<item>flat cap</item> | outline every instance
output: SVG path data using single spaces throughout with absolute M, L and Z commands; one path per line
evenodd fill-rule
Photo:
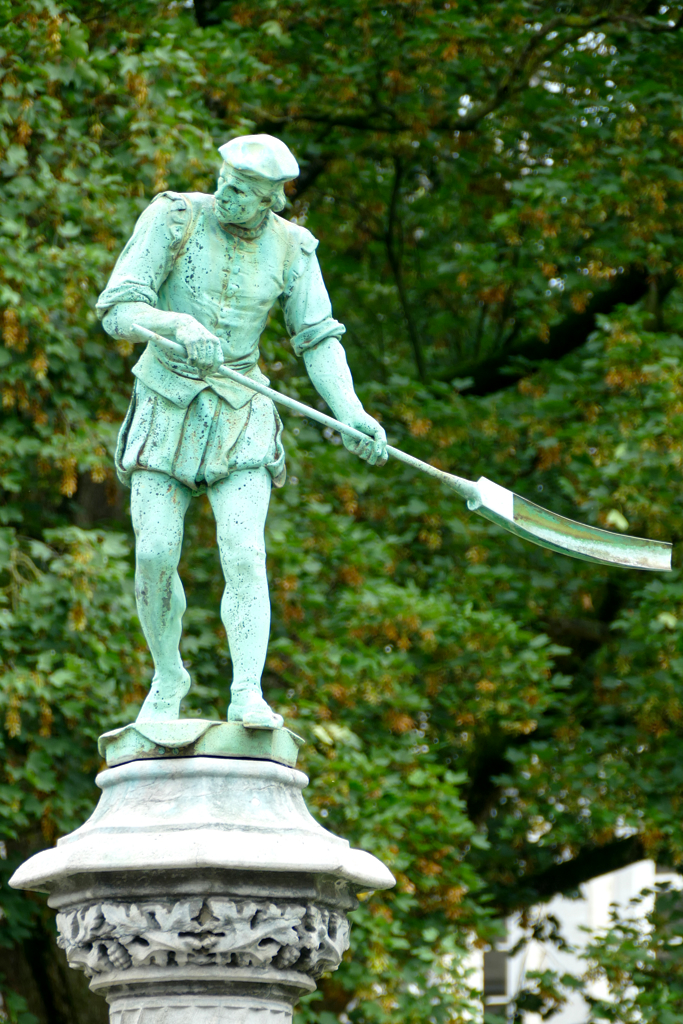
M 272 182 L 283 182 L 297 177 L 300 172 L 297 162 L 290 150 L 281 140 L 266 134 L 239 136 L 220 146 L 218 151 L 224 161 L 239 171 L 267 179 Z

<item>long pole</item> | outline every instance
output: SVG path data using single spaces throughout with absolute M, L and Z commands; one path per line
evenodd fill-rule
M 482 476 L 476 483 L 445 472 L 392 446 L 387 446 L 387 453 L 395 459 L 441 482 L 465 499 L 469 508 L 512 533 L 538 545 L 589 561 L 659 571 L 668 571 L 671 567 L 671 545 L 665 542 L 617 534 L 570 520 L 543 508 Z M 216 372 L 221 376 L 269 398 L 275 403 L 357 440 L 373 440 L 364 433 L 223 365 Z M 185 347 L 137 325 L 134 330 L 143 338 L 156 344 L 171 355 L 186 357 Z
M 223 364 L 215 371 L 220 375 L 269 398 L 279 405 L 357 440 L 372 440 L 368 435 L 328 415 L 254 380 Z M 479 489 L 474 482 L 445 472 L 392 446 L 387 445 L 387 455 L 442 482 L 466 499 L 479 503 Z M 183 346 L 139 325 L 134 325 L 134 330 L 142 337 L 157 344 L 171 355 L 187 357 Z

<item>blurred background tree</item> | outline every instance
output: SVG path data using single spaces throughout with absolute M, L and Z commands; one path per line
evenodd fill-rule
M 572 518 L 679 542 L 683 535 L 679 477 L 683 455 L 683 91 L 681 6 L 630 0 L 583 2 L 393 0 L 322 5 L 311 0 L 73 2 L 1 0 L 0 269 L 1 350 L 0 503 L 1 819 L 4 878 L 27 856 L 79 825 L 95 803 L 96 735 L 134 718 L 152 673 L 134 610 L 127 498 L 112 474 L 112 450 L 131 387 L 132 346 L 112 343 L 94 318 L 94 302 L 139 213 L 159 190 L 213 190 L 217 145 L 236 133 L 267 131 L 287 141 L 303 168 L 285 213 L 321 238 L 320 257 L 360 393 L 395 443 L 447 470 L 475 478 L 482 473 Z M 374 472 L 348 456 L 335 436 L 291 416 L 286 419 L 289 483 L 273 497 L 267 532 L 274 618 L 265 686 L 292 728 L 304 735 L 309 804 L 324 824 L 386 860 L 398 878 L 396 890 L 361 905 L 348 960 L 299 1011 L 301 1023 L 460 1022 L 477 997 L 467 972 L 469 950 L 496 941 L 503 918 L 647 855 L 674 866 L 683 861 L 681 740 L 683 732 L 683 583 L 678 569 L 665 578 L 580 563 L 527 545 L 469 514 L 457 500 L 396 464 Z M 43 898 L 3 890 L 0 937 L 6 1021 L 93 1024 L 106 1020 L 106 1008 L 63 963 Z M 182 572 L 189 598 L 183 650 L 195 682 L 185 713 L 223 716 L 231 671 L 218 611 L 221 582 L 209 503 L 199 499 L 189 515 Z M 648 974 L 639 953 L 615 968 L 615 942 L 631 942 L 627 926 L 594 947 L 595 968 L 631 1000 L 619 1021 L 655 1005 L 659 1020 L 680 1021 L 683 1001 L 672 951 Z M 275 312 L 263 340 L 263 367 L 276 387 L 312 403 L 318 400 Z M 548 981 L 539 1005 L 550 1014 L 562 994 Z M 666 942 L 654 922 L 650 950 Z

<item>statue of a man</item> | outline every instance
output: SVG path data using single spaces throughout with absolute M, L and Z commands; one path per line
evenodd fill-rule
M 223 161 L 215 194 L 161 192 L 142 214 L 97 304 L 106 331 L 116 338 L 140 341 L 133 325 L 140 325 L 184 346 L 187 358 L 173 358 L 151 341 L 133 370 L 136 380 L 131 403 L 119 437 L 115 463 L 120 479 L 131 488 L 131 509 L 136 541 L 136 594 L 139 616 L 155 665 L 154 679 L 137 721 L 151 722 L 177 719 L 191 681 L 178 652 L 186 600 L 178 572 L 185 514 L 192 496 L 206 490 L 216 519 L 219 551 L 226 584 L 221 609 L 234 671 L 227 719 L 252 728 L 279 728 L 283 721 L 262 698 L 261 681 L 269 637 L 270 609 L 265 563 L 264 528 L 272 485 L 284 485 L 285 456 L 281 441 L 282 425 L 272 401 L 216 373 L 222 363 L 267 384 L 258 367 L 260 337 L 273 304 L 280 301 L 295 353 L 302 356 L 312 382 L 337 418 L 371 436 L 366 443 L 344 439 L 345 446 L 373 465 L 386 461 L 386 435 L 378 422 L 365 412 L 355 392 L 340 338 L 345 329 L 333 316 L 315 252 L 318 243 L 309 231 L 276 215 L 285 205 L 284 184 L 299 174 L 298 164 L 284 142 L 267 135 L 237 137 L 219 148 Z

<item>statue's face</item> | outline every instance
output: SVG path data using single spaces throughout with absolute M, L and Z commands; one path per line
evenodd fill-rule
M 223 163 L 218 179 L 218 186 L 215 194 L 217 210 L 220 219 L 227 223 L 245 226 L 258 224 L 266 212 L 271 208 L 282 209 L 282 186 L 269 182 L 265 179 L 257 181 L 235 171 L 230 165 Z

